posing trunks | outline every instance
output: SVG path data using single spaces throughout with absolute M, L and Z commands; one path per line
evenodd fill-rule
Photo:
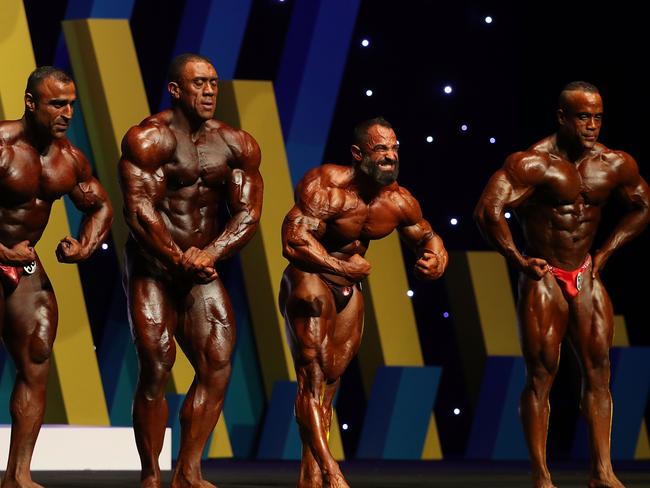
M 581 266 L 571 271 L 567 271 L 550 265 L 548 265 L 549 272 L 554 275 L 564 295 L 567 299 L 576 297 L 581 290 L 584 278 L 584 274 L 591 265 L 591 258 L 589 254 L 587 254 Z
M 0 265 L 0 281 L 7 291 L 13 291 L 17 286 L 23 274 L 32 275 L 36 269 L 36 262 L 34 261 L 28 265 L 22 266 L 18 266 Z
M 337 313 L 339 313 L 346 307 L 353 295 L 355 286 L 359 290 L 361 290 L 361 284 L 357 283 L 352 285 L 343 285 L 334 283 L 328 279 L 326 274 L 321 273 L 319 275 L 321 279 L 328 287 L 331 291 L 334 298 Z

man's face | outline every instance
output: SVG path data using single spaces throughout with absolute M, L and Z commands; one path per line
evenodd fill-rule
M 177 99 L 187 112 L 194 115 L 203 120 L 208 120 L 213 118 L 216 107 L 217 89 L 218 78 L 215 68 L 210 64 L 206 62 L 198 60 L 193 61 L 189 60 L 183 68 L 181 78 L 178 83 L 170 82 L 170 92 L 173 98 Z
M 565 134 L 573 139 L 585 149 L 590 149 L 595 145 L 598 138 L 602 123 L 603 111 L 603 105 L 602 100 L 599 94 L 595 93 L 580 91 L 572 91 L 568 93 L 566 108 L 558 110 L 558 118 L 561 128 Z
M 399 158 L 398 154 L 399 146 L 396 136 L 393 130 L 379 125 L 374 125 L 368 129 L 366 139 L 355 156 L 354 145 L 353 147 L 353 154 L 359 162 L 359 167 L 364 173 L 368 175 L 375 181 L 381 185 L 388 185 L 396 181 L 399 171 Z
M 31 112 L 34 120 L 40 131 L 48 133 L 52 138 L 59 139 L 64 137 L 73 115 L 73 105 L 76 100 L 76 90 L 73 82 L 66 83 L 49 77 L 42 80 L 33 94 L 27 93 L 25 99 L 27 110 Z

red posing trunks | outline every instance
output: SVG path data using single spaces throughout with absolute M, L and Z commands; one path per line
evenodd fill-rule
M 573 298 L 578 295 L 582 288 L 583 279 L 583 273 L 591 266 L 591 258 L 589 254 L 587 254 L 581 266 L 574 270 L 568 271 L 549 265 L 548 266 L 549 272 L 555 276 L 556 280 L 563 292 L 566 298 Z
M 0 282 L 6 287 L 8 286 L 12 290 L 16 288 L 23 274 L 33 274 L 36 268 L 36 262 L 32 262 L 31 264 L 24 266 L 18 266 L 0 265 Z

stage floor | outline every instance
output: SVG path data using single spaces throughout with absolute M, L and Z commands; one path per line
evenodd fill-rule
M 474 488 L 526 488 L 530 486 L 527 463 L 450 461 L 432 462 L 364 462 L 354 461 L 341 464 L 352 488 Z M 206 462 L 204 466 L 204 478 L 222 488 L 252 488 L 271 487 L 294 488 L 296 484 L 298 464 L 294 462 L 272 462 L 219 460 Z M 102 472 L 88 471 L 84 472 L 34 472 L 34 480 L 49 488 L 139 488 L 137 472 Z M 627 488 L 650 488 L 650 461 L 649 462 L 617 463 L 615 467 L 618 475 Z M 560 488 L 584 488 L 586 484 L 587 465 L 551 464 L 555 483 Z M 168 487 L 169 473 L 164 473 L 164 479 Z

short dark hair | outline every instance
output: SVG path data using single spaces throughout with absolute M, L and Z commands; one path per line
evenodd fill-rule
M 72 77 L 64 70 L 51 66 L 42 66 L 37 68 L 29 75 L 24 93 L 30 93 L 35 100 L 38 99 L 38 88 L 45 78 L 53 78 L 58 81 L 65 83 L 72 83 L 73 81 Z
M 590 83 L 583 81 L 572 81 L 564 86 L 564 87 L 560 93 L 558 100 L 558 108 L 564 108 L 567 106 L 567 102 L 568 92 L 575 91 L 579 91 L 591 93 L 599 94 L 598 88 L 594 85 Z
M 392 125 L 385 119 L 381 115 L 373 118 L 363 121 L 356 125 L 353 131 L 353 144 L 359 146 L 360 146 L 366 141 L 367 137 L 367 133 L 369 129 L 373 126 L 378 125 L 389 129 L 393 129 Z
M 207 58 L 201 55 L 193 53 L 184 53 L 174 57 L 171 62 L 169 68 L 167 77 L 169 82 L 179 82 L 181 78 L 182 71 L 186 64 L 191 61 L 202 61 L 214 66 L 212 62 Z

